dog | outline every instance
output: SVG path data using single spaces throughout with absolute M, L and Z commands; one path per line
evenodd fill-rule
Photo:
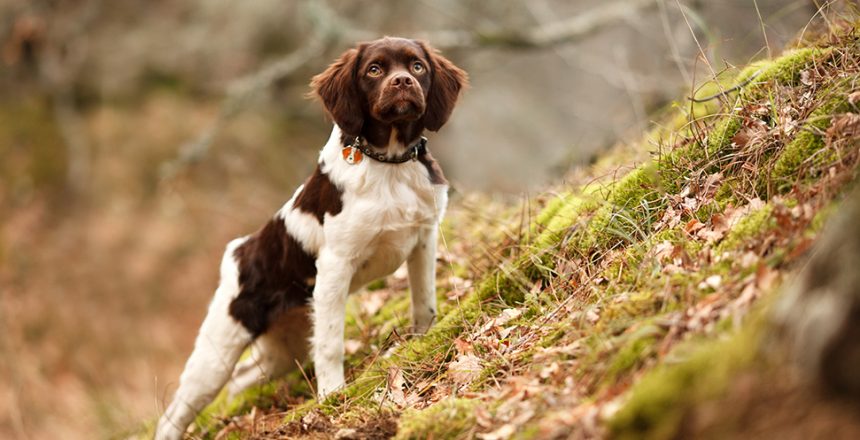
M 436 317 L 435 267 L 438 227 L 447 206 L 448 182 L 428 149 L 424 131 L 438 131 L 448 120 L 460 94 L 469 82 L 467 74 L 423 41 L 386 37 L 347 50 L 311 82 L 312 94 L 321 100 L 335 127 L 321 151 L 316 169 L 291 198 L 258 232 L 229 242 L 221 262 L 219 282 L 172 401 L 160 419 L 156 429 L 155 439 L 180 439 L 199 411 L 209 404 L 229 380 L 228 393 L 234 395 L 251 386 L 284 374 L 305 358 L 310 344 L 316 375 L 316 393 L 320 400 L 344 385 L 344 325 L 346 296 L 372 281 L 390 274 L 406 261 L 411 297 L 412 326 L 416 333 L 424 333 Z M 250 356 L 236 365 L 246 347 L 251 346 Z

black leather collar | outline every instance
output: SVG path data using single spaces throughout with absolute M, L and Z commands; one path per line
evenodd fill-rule
M 417 160 L 419 156 L 423 156 L 427 151 L 426 146 L 427 138 L 423 136 L 403 154 L 399 156 L 392 157 L 388 157 L 383 153 L 377 153 L 368 145 L 365 139 L 360 136 L 356 136 L 352 143 L 345 148 L 355 148 L 359 150 L 366 156 L 379 162 L 395 164 L 399 164 L 407 162 L 411 160 Z

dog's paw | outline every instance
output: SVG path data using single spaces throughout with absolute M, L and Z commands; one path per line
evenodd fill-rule
M 413 316 L 413 325 L 409 329 L 409 334 L 420 335 L 424 335 L 436 321 L 436 312 L 434 308 L 430 308 L 421 313 L 415 313 Z

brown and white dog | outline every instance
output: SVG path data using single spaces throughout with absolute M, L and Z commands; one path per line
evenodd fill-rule
M 155 439 L 179 439 L 202 408 L 230 381 L 229 392 L 234 395 L 250 386 L 285 373 L 305 357 L 310 340 L 320 399 L 344 385 L 343 354 L 344 315 L 347 294 L 391 272 L 407 261 L 414 331 L 425 332 L 435 319 L 435 257 L 438 227 L 447 205 L 447 181 L 426 147 L 423 130 L 437 131 L 446 123 L 468 75 L 422 41 L 386 37 L 348 50 L 310 83 L 336 125 L 320 153 L 316 170 L 267 224 L 253 234 L 228 243 L 220 268 L 220 282 L 180 380 L 176 395 L 158 423 Z M 240 355 L 252 343 L 251 356 L 237 365 Z

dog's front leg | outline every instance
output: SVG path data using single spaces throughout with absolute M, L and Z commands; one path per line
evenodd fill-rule
M 417 244 L 410 254 L 407 260 L 408 275 L 411 295 L 411 301 L 413 324 L 414 331 L 420 334 L 426 332 L 433 323 L 436 316 L 435 262 L 437 242 L 437 230 L 435 226 L 423 229 Z
M 317 394 L 320 399 L 344 385 L 344 368 L 343 364 L 344 350 L 344 331 L 345 305 L 351 280 L 355 271 L 353 261 L 347 257 L 342 257 L 324 248 L 320 252 L 316 262 L 317 270 L 316 282 L 313 294 L 313 331 L 312 340 L 313 358 L 317 380 Z

